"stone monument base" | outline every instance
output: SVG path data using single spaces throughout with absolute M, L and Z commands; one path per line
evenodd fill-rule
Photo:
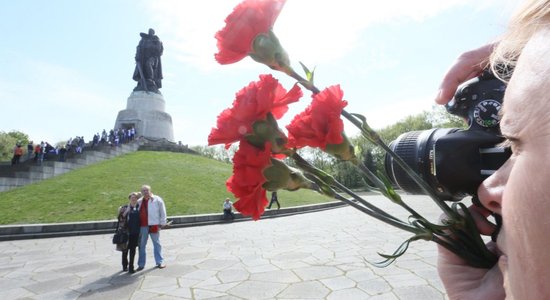
M 165 112 L 165 102 L 162 95 L 155 92 L 133 91 L 127 101 L 127 109 L 119 111 L 115 124 L 115 129 L 135 127 L 136 132 L 136 136 L 142 136 L 151 139 L 165 139 L 169 141 L 174 142 L 172 119 L 170 115 Z

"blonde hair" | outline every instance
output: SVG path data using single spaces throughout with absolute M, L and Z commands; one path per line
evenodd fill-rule
M 517 12 L 512 17 L 509 23 L 507 31 L 501 38 L 499 42 L 494 49 L 490 58 L 490 64 L 493 71 L 501 80 L 508 80 L 522 51 L 526 44 L 533 35 L 539 29 L 550 24 L 550 0 L 531 0 L 525 2 Z
M 128 195 L 128 199 L 129 199 L 133 196 L 134 196 L 139 199 L 141 197 L 141 193 L 139 192 L 132 192 Z
M 132 192 L 128 194 L 128 199 L 131 200 L 132 196 L 134 196 L 138 199 L 141 198 L 141 193 L 139 192 Z M 124 218 L 130 211 L 130 208 L 131 204 L 128 204 L 123 214 Z

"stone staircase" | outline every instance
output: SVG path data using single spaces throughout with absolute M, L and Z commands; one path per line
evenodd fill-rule
M 114 147 L 107 145 L 92 147 L 86 146 L 82 153 L 67 153 L 64 162 L 59 161 L 59 156 L 54 154 L 49 154 L 40 165 L 31 159 L 24 161 L 17 165 L 12 166 L 8 164 L 0 165 L 0 192 L 23 186 L 49 178 L 60 175 L 79 168 L 105 160 L 128 153 L 137 151 L 140 146 L 140 142 L 136 140 L 130 143 Z

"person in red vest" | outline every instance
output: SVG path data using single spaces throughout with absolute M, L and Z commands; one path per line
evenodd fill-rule
M 14 155 L 12 159 L 12 165 L 18 164 L 20 161 L 20 159 L 23 154 L 23 149 L 19 143 L 18 142 L 14 148 Z
M 38 163 L 40 162 L 40 156 L 42 152 L 42 149 L 40 144 L 37 144 L 34 149 L 34 161 Z
M 139 250 L 138 267 L 135 271 L 140 271 L 144 269 L 146 261 L 146 249 L 147 241 L 150 236 L 153 243 L 155 263 L 158 268 L 162 269 L 166 267 L 162 253 L 162 247 L 160 243 L 160 230 L 166 226 L 166 211 L 164 202 L 162 198 L 152 193 L 150 185 L 143 185 L 141 189 L 142 196 L 138 201 L 140 216 L 140 233 Z

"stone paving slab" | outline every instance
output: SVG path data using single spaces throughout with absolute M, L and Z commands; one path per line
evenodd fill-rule
M 254 221 L 195 227 L 178 228 L 162 231 L 161 240 L 167 269 L 154 269 L 152 245 L 148 243 L 146 269 L 131 275 L 121 271 L 120 252 L 115 251 L 109 234 L 0 242 L 0 299 L 273 299 L 447 299 L 437 274 L 436 265 L 437 252 L 435 244 L 421 241 L 413 243 L 405 255 L 386 268 L 376 268 L 367 262 L 381 260 L 377 252 L 391 253 L 409 235 L 372 218 L 351 207 L 343 207 L 314 213 Z M 407 201 L 429 218 L 436 219 L 441 213 L 425 196 L 404 196 Z M 368 196 L 369 200 L 399 217 L 408 215 L 384 198 L 377 196 Z

